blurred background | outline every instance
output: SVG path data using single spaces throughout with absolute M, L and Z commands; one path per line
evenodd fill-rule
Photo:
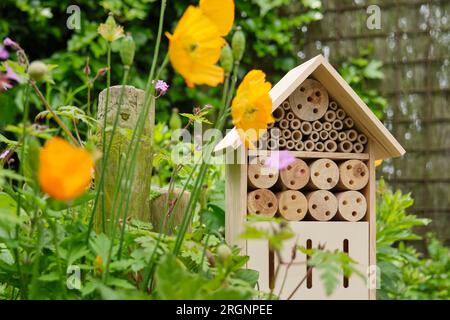
M 411 192 L 415 202 L 408 212 L 432 219 L 432 224 L 418 232 L 433 231 L 439 239 L 450 246 L 450 109 L 448 105 L 449 86 L 450 0 L 380 0 L 376 1 L 348 0 L 236 0 L 237 11 L 236 24 L 241 26 L 246 33 L 248 43 L 244 61 L 240 71 L 242 75 L 251 68 L 263 69 L 272 83 L 276 83 L 287 71 L 319 53 L 327 57 L 406 149 L 407 153 L 404 157 L 385 161 L 377 174 L 395 188 L 400 188 L 404 193 Z M 97 25 L 106 19 L 108 12 L 113 12 L 117 20 L 136 40 L 138 53 L 132 71 L 131 84 L 144 88 L 152 54 L 154 33 L 160 6 L 155 0 L 80 0 L 75 2 L 80 9 L 80 29 L 69 30 L 65 24 L 70 14 L 66 10 L 74 2 L 67 0 L 2 0 L 0 4 L 0 38 L 9 36 L 22 45 L 32 60 L 39 59 L 59 66 L 51 74 L 57 86 L 49 86 L 46 93 L 53 105 L 63 105 L 74 89 L 83 85 L 86 77 L 83 71 L 87 58 L 93 74 L 106 65 L 106 44 L 97 35 Z M 190 113 L 194 107 L 210 104 L 218 108 L 220 99 L 219 89 L 202 88 L 186 89 L 182 78 L 168 69 L 163 77 L 172 86 L 165 99 L 160 99 L 157 111 L 157 122 L 167 122 L 174 107 Z M 23 86 L 0 95 L 0 129 L 10 123 L 20 123 L 21 111 L 16 102 L 24 95 Z M 170 31 L 189 2 L 196 5 L 197 1 L 169 0 L 165 30 Z M 380 28 L 368 29 L 366 20 L 372 15 L 366 11 L 370 4 L 376 4 L 380 10 Z M 123 70 L 113 67 L 113 83 L 118 84 Z M 86 99 L 84 90 L 76 95 L 73 103 L 83 104 Z M 94 98 L 105 85 L 105 78 L 96 82 Z M 34 100 L 33 117 L 43 108 Z M 113 65 L 121 66 L 118 59 Z

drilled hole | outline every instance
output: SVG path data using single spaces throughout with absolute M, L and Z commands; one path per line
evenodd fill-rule
M 259 179 L 259 174 L 255 174 L 254 177 L 255 179 Z
M 326 195 L 324 198 L 325 201 L 328 201 L 329 199 L 328 195 L 327 197 Z
M 292 168 L 291 164 L 290 166 L 289 164 L 287 167 L 287 170 L 291 170 Z
M 316 175 L 316 177 L 320 175 L 320 173 L 319 172 L 315 172 L 314 175 L 315 177 Z
M 255 211 L 256 214 L 260 214 L 260 211 L 258 210 Z
M 331 166 L 330 163 L 326 163 L 325 166 L 327 168 L 329 168 Z
M 318 111 L 317 107 L 316 109 L 315 107 L 313 110 L 313 113 L 317 113 Z
M 357 212 L 356 211 L 352 211 L 352 216 L 356 217 L 357 216 Z
M 332 178 L 327 178 L 327 182 L 330 183 L 332 182 Z
M 269 208 L 273 207 L 273 203 L 269 202 L 268 205 Z
M 313 204 L 312 207 L 312 209 L 317 209 L 317 205 L 315 204 Z
M 321 95 L 320 91 L 316 91 L 315 94 L 317 97 L 320 97 Z
M 301 174 L 305 174 L 305 169 L 301 169 L 300 172 Z
M 345 199 L 343 202 L 343 205 L 347 205 L 348 203 Z
M 347 165 L 347 170 L 351 170 L 352 168 L 352 166 L 351 165 Z
M 302 109 L 302 105 L 300 104 L 298 104 L 297 107 L 298 109 Z
M 312 97 L 310 95 L 307 99 L 308 102 L 311 102 L 312 101 Z
M 361 203 L 362 201 L 362 199 L 361 198 L 357 198 L 356 201 L 357 203 Z
M 365 172 L 361 172 L 361 176 L 364 177 L 365 176 Z
M 352 180 L 350 180 L 349 183 L 351 185 L 353 185 L 354 181 Z
M 328 216 L 332 213 L 330 211 L 326 211 L 325 214 L 327 216 Z
M 258 195 L 255 195 L 255 199 L 257 200 L 260 199 L 260 195 L 256 194 Z
M 273 178 L 273 174 L 269 174 L 269 178 Z
M 283 212 L 284 211 L 288 210 L 287 206 L 283 206 L 282 210 L 283 208 Z
M 291 197 L 292 200 L 295 200 L 296 198 L 295 194 L 294 196 L 293 194 Z
M 298 214 L 302 213 L 302 210 L 300 209 L 295 210 L 298 212 L 296 213 L 300 213 Z
M 303 88 L 302 86 L 300 89 L 301 92 L 304 92 L 305 90 L 304 86 Z
M 295 181 L 293 180 L 291 180 L 290 183 L 291 185 L 295 185 Z

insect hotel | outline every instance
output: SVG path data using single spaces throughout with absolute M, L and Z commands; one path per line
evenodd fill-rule
M 259 286 L 262 291 L 271 291 L 270 284 L 275 283 L 274 293 L 278 293 L 280 283 L 285 282 L 280 298 L 288 298 L 287 294 L 293 291 L 301 279 L 307 279 L 292 298 L 297 299 L 375 299 L 376 252 L 375 203 L 375 160 L 401 156 L 406 152 L 367 106 L 323 56 L 319 55 L 288 72 L 270 91 L 275 122 L 265 135 L 266 146 L 259 146 L 267 150 L 266 155 L 252 156 L 253 150 L 246 150 L 235 128 L 217 145 L 215 150 L 233 150 L 234 163 L 226 165 L 226 238 L 229 243 L 238 245 L 250 259 L 246 267 L 260 271 Z M 279 263 L 277 255 L 270 251 L 266 240 L 242 240 L 239 235 L 244 231 L 248 213 L 271 217 L 278 216 L 284 218 L 296 234 L 294 238 L 285 242 L 281 256 L 284 261 L 289 261 L 295 244 L 309 249 L 324 245 L 324 250 L 339 250 L 348 254 L 357 264 L 357 268 L 367 279 L 356 275 L 346 278 L 342 275 L 342 282 L 331 295 L 327 296 L 319 273 L 309 269 L 306 262 L 308 257 L 298 251 L 293 265 L 280 267 L 276 280 L 274 271 Z M 282 170 L 269 170 L 263 163 L 272 150 L 289 150 L 296 160 Z M 270 222 L 258 222 L 258 227 L 270 228 Z

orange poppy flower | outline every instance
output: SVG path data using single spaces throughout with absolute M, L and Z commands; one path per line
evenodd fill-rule
M 84 149 L 73 146 L 62 138 L 54 137 L 46 143 L 40 152 L 39 177 L 39 182 L 42 190 L 52 197 L 56 199 L 65 201 L 73 199 L 83 194 L 90 185 L 92 178 L 92 173 L 94 166 L 94 162 L 91 154 Z
M 274 122 L 272 115 L 272 101 L 269 92 L 271 89 L 271 84 L 265 80 L 265 74 L 260 70 L 251 70 L 244 78 L 237 90 L 236 95 L 232 102 L 231 111 L 233 122 L 237 129 L 241 138 L 247 147 L 253 147 L 253 142 L 257 140 L 267 130 L 267 125 Z

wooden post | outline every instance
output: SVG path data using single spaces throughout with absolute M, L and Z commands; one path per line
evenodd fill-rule
M 144 91 L 131 86 L 126 86 L 124 90 L 123 100 L 119 116 L 118 126 L 113 139 L 107 165 L 105 169 L 104 183 L 105 203 L 100 200 L 95 218 L 95 224 L 97 231 L 101 221 L 101 212 L 104 205 L 107 221 L 109 221 L 112 210 L 112 199 L 117 183 L 121 183 L 118 179 L 119 165 L 122 161 L 121 156 L 128 148 L 130 141 L 129 137 L 123 133 L 123 129 L 135 130 L 138 124 L 138 119 L 144 104 Z M 150 126 L 153 120 L 150 114 L 145 123 L 140 145 L 139 149 L 137 153 L 134 181 L 131 190 L 128 212 L 128 217 L 134 218 L 150 222 L 149 189 L 151 181 L 150 165 L 152 160 L 151 153 L 152 134 Z M 119 107 L 122 85 L 110 87 L 108 110 L 106 117 L 106 126 L 112 126 Z M 105 116 L 106 96 L 106 88 L 99 95 L 97 120 L 99 120 L 99 124 L 103 125 Z M 100 180 L 100 174 L 102 170 L 100 161 L 96 169 L 96 181 Z M 106 132 L 106 141 L 109 141 L 110 137 L 109 131 Z M 102 149 L 101 143 L 102 139 L 99 136 L 99 149 Z

